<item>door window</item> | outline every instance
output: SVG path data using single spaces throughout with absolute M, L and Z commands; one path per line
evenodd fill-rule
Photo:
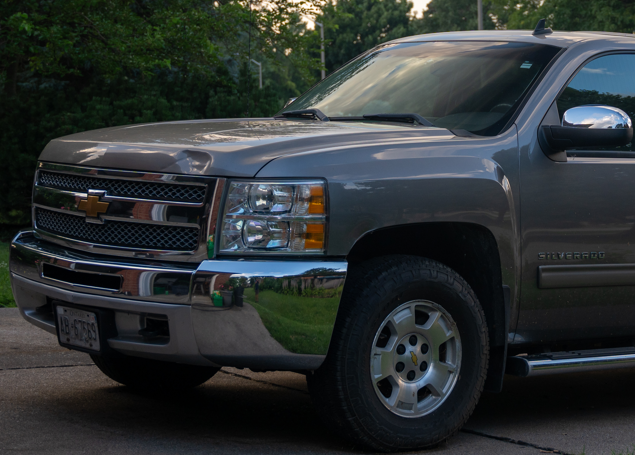
M 619 54 L 615 55 L 609 55 L 595 59 L 584 66 L 569 84 L 560 97 L 557 102 L 558 111 L 561 119 L 565 111 L 573 107 L 591 104 L 600 104 L 614 107 L 624 110 L 634 121 L 635 117 L 635 54 Z M 600 149 L 602 150 L 635 151 L 635 147 L 632 143 L 625 146 Z M 594 147 L 595 151 L 600 148 Z

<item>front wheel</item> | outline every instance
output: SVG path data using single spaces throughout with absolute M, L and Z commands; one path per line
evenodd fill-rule
M 488 360 L 488 335 L 483 311 L 470 286 L 453 270 L 435 261 L 409 256 L 396 256 L 375 259 L 360 267 L 352 273 L 347 284 L 328 356 L 323 366 L 308 378 L 308 384 L 315 406 L 325 422 L 345 437 L 374 450 L 391 451 L 432 447 L 456 433 L 472 413 L 484 385 Z

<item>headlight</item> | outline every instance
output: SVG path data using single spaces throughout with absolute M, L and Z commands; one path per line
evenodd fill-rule
M 324 181 L 283 182 L 245 182 L 235 181 L 230 183 L 224 207 L 219 247 L 219 253 L 267 252 L 274 253 L 321 253 L 325 252 L 326 228 L 326 197 Z

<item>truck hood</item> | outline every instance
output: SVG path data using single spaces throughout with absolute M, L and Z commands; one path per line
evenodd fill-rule
M 232 120 L 199 120 L 133 125 L 84 132 L 55 139 L 48 144 L 40 156 L 41 161 L 92 167 L 178 174 L 244 177 L 253 177 L 270 161 L 285 155 L 358 146 L 403 140 L 419 140 L 428 141 L 447 140 L 455 135 L 448 130 L 405 125 L 353 122 L 325 122 L 302 120 L 248 119 Z

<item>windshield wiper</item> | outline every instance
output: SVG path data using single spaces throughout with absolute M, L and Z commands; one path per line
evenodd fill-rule
M 313 119 L 323 121 L 329 121 L 329 118 L 322 112 L 319 109 L 313 108 L 309 109 L 294 110 L 283 112 L 274 118 L 286 117 L 284 118 L 294 118 Z
M 396 114 L 369 114 L 363 115 L 363 118 L 368 120 L 387 121 L 398 122 L 413 123 L 417 123 L 424 126 L 434 126 L 432 123 L 420 115 L 415 113 L 400 113 Z
M 311 108 L 307 109 L 293 110 L 282 112 L 274 118 L 290 118 L 313 119 L 323 121 L 335 120 L 340 121 L 370 120 L 379 121 L 386 121 L 410 123 L 417 123 L 424 126 L 434 126 L 431 122 L 420 115 L 415 113 L 383 114 L 367 114 L 360 117 L 334 117 L 333 119 L 329 119 L 323 112 L 316 108 Z

